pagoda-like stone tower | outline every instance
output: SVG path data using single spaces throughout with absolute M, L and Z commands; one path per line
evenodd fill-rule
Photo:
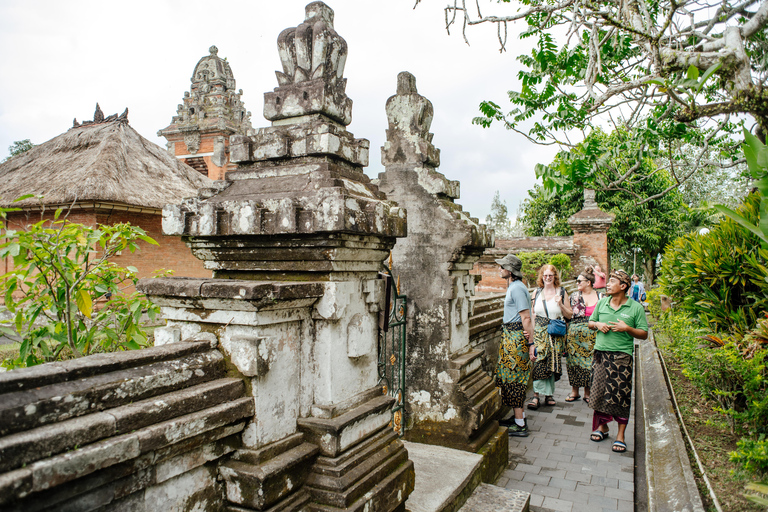
M 231 363 L 233 372 L 244 378 L 255 403 L 255 413 L 242 435 L 243 446 L 219 468 L 228 501 L 239 510 L 402 511 L 414 485 L 413 463 L 391 427 L 393 398 L 383 393 L 377 370 L 378 319 L 385 300 L 385 282 L 378 275 L 397 238 L 406 236 L 406 211 L 384 198 L 362 171 L 368 163 L 369 142 L 349 134 L 352 102 L 346 95 L 343 74 L 348 45 L 333 29 L 333 11 L 321 1 L 308 4 L 304 23 L 281 32 L 277 41 L 283 68 L 277 75 L 279 87 L 265 94 L 264 116 L 273 123 L 252 135 L 232 135 L 231 155 L 238 168 L 195 198 L 164 208 L 164 233 L 179 235 L 214 274 L 213 280 L 169 278 L 142 281 L 139 288 L 161 306 L 169 324 L 156 332 L 156 341 L 169 342 L 202 337 L 216 343 Z
M 214 180 L 223 179 L 228 170 L 234 169 L 234 165 L 230 164 L 229 147 L 229 137 L 236 134 L 247 135 L 252 133 L 250 114 L 245 108 L 241 100 L 242 90 L 237 91 L 234 76 L 228 62 L 218 56 L 217 46 L 211 46 L 208 55 L 200 59 L 193 72 L 190 91 L 184 93 L 183 103 L 178 105 L 177 112 L 169 126 L 159 131 L 158 136 L 166 137 L 170 153 L 203 174 Z
M 607 233 L 615 218 L 615 214 L 600 210 L 595 200 L 595 189 L 584 189 L 584 203 L 583 208 L 568 219 L 568 223 L 574 233 L 573 238 L 573 244 L 576 249 L 576 253 L 573 259 L 575 268 L 581 269 L 588 265 L 599 264 L 604 272 L 608 275 L 610 268 L 610 254 L 608 250 Z
M 387 100 L 386 109 L 389 125 L 386 144 L 382 149 L 382 163 L 387 170 L 379 175 L 380 189 L 409 212 L 407 239 L 398 242 L 393 251 L 394 270 L 401 280 L 401 291 L 408 299 L 408 356 L 406 370 L 406 439 L 423 443 L 440 445 L 484 454 L 483 480 L 492 483 L 506 466 L 508 446 L 507 429 L 500 429 L 494 417 L 501 407 L 500 396 L 491 378 L 483 369 L 484 351 L 472 349 L 469 343 L 469 322 L 476 277 L 468 273 L 487 247 L 493 246 L 493 233 L 465 212 L 455 201 L 459 196 L 459 183 L 448 179 L 436 170 L 440 162 L 440 153 L 432 143 L 433 134 L 429 132 L 434 112 L 431 102 L 417 93 L 415 76 L 404 71 L 398 75 L 397 94 Z

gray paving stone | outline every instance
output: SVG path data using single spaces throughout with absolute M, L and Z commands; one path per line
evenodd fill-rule
M 563 478 L 553 477 L 550 481 L 549 486 L 558 488 L 564 490 L 574 491 L 578 482 L 577 482 Z
M 580 472 L 566 471 L 566 479 L 578 482 L 582 482 L 587 484 L 591 483 L 592 475 L 586 474 Z
M 582 492 L 565 490 L 561 490 L 559 498 L 563 500 L 569 501 L 575 504 L 588 504 L 588 494 Z
M 546 476 L 542 476 L 538 474 L 526 474 L 522 481 L 524 482 L 528 482 L 541 485 L 548 485 L 551 478 Z
M 560 512 L 571 512 L 573 504 L 570 502 L 554 498 L 546 497 L 543 503 L 543 507 Z
M 608 489 L 618 489 L 619 481 L 618 479 L 609 477 L 593 477 L 591 483 L 591 484 L 595 485 L 599 485 L 607 488 Z
M 585 493 L 591 496 L 597 496 L 604 497 L 605 489 L 603 486 L 599 486 L 578 482 L 575 491 Z
M 530 474 L 538 475 L 541 469 L 541 467 L 523 463 L 516 464 L 515 470 Z
M 530 506 L 533 507 L 537 507 L 542 505 L 544 500 L 544 496 L 540 495 L 536 495 L 532 494 L 531 497 L 530 502 Z
M 547 454 L 547 459 L 553 460 L 554 461 L 571 462 L 573 456 L 560 453 L 553 453 L 551 452 Z
M 502 472 L 502 477 L 506 478 L 511 481 L 518 481 L 522 480 L 522 479 L 525 474 L 524 472 L 517 470 L 513 470 L 507 469 Z M 496 484 L 504 487 L 505 485 Z
M 620 512 L 634 512 L 634 498 L 630 501 L 619 499 L 618 502 L 617 511 Z
M 558 498 L 560 494 L 561 490 L 557 488 L 550 487 L 546 485 L 535 484 L 533 489 L 532 494 L 540 495 L 546 497 Z
M 616 488 L 606 488 L 605 495 L 607 497 L 620 499 L 629 501 L 634 499 L 634 494 L 633 492 Z M 550 481 L 550 485 L 554 485 L 552 481 Z
M 567 471 L 560 469 L 545 469 L 543 467 L 539 475 L 544 476 L 548 476 L 554 478 L 565 478 Z
M 634 494 L 634 483 L 633 481 L 629 481 L 619 480 L 619 489 L 629 490 L 633 492 Z
M 586 453 L 585 457 L 589 459 L 591 459 L 603 461 L 607 461 L 611 458 L 608 454 L 589 452 L 591 453 Z
M 511 481 L 504 487 L 508 489 L 521 490 L 530 492 L 534 489 L 534 484 L 530 482 L 520 481 Z
M 602 496 L 591 494 L 588 500 L 588 504 L 598 507 L 607 508 L 615 511 L 618 505 L 618 500 L 614 498 L 609 498 Z

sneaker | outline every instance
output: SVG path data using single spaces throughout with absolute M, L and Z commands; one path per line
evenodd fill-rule
M 527 425 L 522 427 L 515 423 L 508 428 L 508 432 L 509 436 L 522 437 L 526 437 L 529 435 L 529 431 Z
M 509 418 L 499 420 L 499 425 L 505 427 L 509 427 L 515 424 L 515 420 L 514 415 Z

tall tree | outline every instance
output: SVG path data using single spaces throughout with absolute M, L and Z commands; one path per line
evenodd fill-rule
M 638 266 L 643 269 L 646 282 L 651 283 L 655 274 L 657 256 L 663 252 L 665 246 L 679 234 L 680 221 L 686 208 L 682 195 L 676 190 L 666 194 L 650 202 L 641 202 L 637 197 L 649 197 L 668 187 L 672 180 L 666 171 L 658 169 L 650 159 L 646 159 L 636 172 L 645 178 L 634 183 L 629 191 L 611 191 L 597 190 L 596 201 L 602 210 L 614 213 L 616 217 L 608 233 L 609 252 L 614 263 L 632 269 L 635 249 L 639 249 L 637 256 Z M 560 236 L 573 234 L 566 220 L 583 207 L 583 188 L 573 187 L 554 196 L 545 192 L 543 185 L 536 185 L 523 204 L 524 222 L 528 236 Z M 596 130 L 583 143 L 576 146 L 571 153 L 583 152 L 591 144 L 618 144 L 629 135 L 621 130 L 608 135 Z M 619 169 L 626 169 L 631 165 L 627 158 L 609 163 Z M 550 166 L 557 167 L 562 159 L 560 154 Z M 597 172 L 609 172 L 600 167 Z
M 4 160 L 8 160 L 13 157 L 29 150 L 34 146 L 29 139 L 25 139 L 20 141 L 16 141 L 8 148 L 10 156 L 9 156 Z
M 577 157 L 556 168 L 541 165 L 537 170 L 547 190 L 560 191 L 586 184 L 607 190 L 633 191 L 634 183 L 643 179 L 638 166 L 645 157 L 669 157 L 659 165 L 670 174 L 670 186 L 658 192 L 662 195 L 679 186 L 700 171 L 717 167 L 726 168 L 742 163 L 734 136 L 746 113 L 754 119 L 762 132 L 768 132 L 768 89 L 764 88 L 768 75 L 768 0 L 519 0 L 506 16 L 484 16 L 479 0 L 468 6 L 466 0 L 455 0 L 446 9 L 447 29 L 459 25 L 466 40 L 469 26 L 496 25 L 502 50 L 506 50 L 508 25 L 518 22 L 520 39 L 534 38 L 534 48 L 530 54 L 517 56 L 524 68 L 519 74 L 519 89 L 508 92 L 512 110 L 503 109 L 498 102 L 486 101 L 480 105 L 482 115 L 473 121 L 485 127 L 498 122 L 540 144 L 558 144 L 567 151 L 596 127 L 607 124 L 630 131 L 633 145 L 599 148 L 603 157 L 609 159 L 631 150 L 638 167 L 631 167 L 624 172 L 598 173 L 585 153 L 582 164 Z

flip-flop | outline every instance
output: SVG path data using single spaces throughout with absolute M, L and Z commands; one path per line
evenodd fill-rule
M 589 397 L 585 397 L 584 399 L 585 403 L 589 404 Z
M 623 442 L 619 441 L 615 441 L 612 447 L 612 451 L 618 453 L 623 453 L 627 451 L 627 445 Z
M 609 437 L 610 432 L 604 432 L 598 429 L 591 433 L 590 439 L 594 442 L 600 442 L 604 440 Z M 599 439 L 595 439 L 595 437 L 599 437 Z
M 564 399 L 567 402 L 573 402 L 577 401 L 581 398 L 580 395 L 576 395 L 574 396 L 570 395 Z

